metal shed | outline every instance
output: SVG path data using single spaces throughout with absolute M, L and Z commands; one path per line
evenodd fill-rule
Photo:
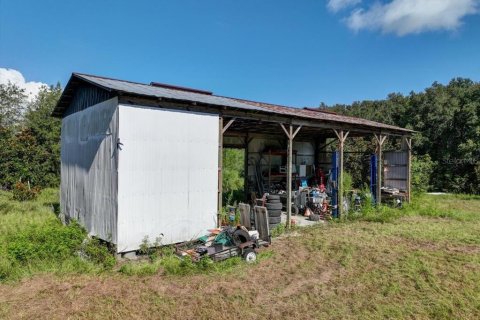
M 78 73 L 73 73 L 52 115 L 62 118 L 61 151 L 61 211 L 67 218 L 76 219 L 85 226 L 90 234 L 115 244 L 119 253 L 137 250 L 145 237 L 152 239 L 162 236 L 164 244 L 187 241 L 200 235 L 217 224 L 217 215 L 222 206 L 222 150 L 224 146 L 240 146 L 245 148 L 247 154 L 245 166 L 247 178 L 253 174 L 248 159 L 267 145 L 277 143 L 286 145 L 288 158 L 286 177 L 289 183 L 287 194 L 291 193 L 294 148 L 304 150 L 303 163 L 316 163 L 322 160 L 316 150 L 329 138 L 338 138 L 340 155 L 340 180 L 343 172 L 343 144 L 348 136 L 375 135 L 378 145 L 377 149 L 381 159 L 382 145 L 388 135 L 404 137 L 407 154 L 407 194 L 410 195 L 410 174 L 411 130 L 358 118 L 344 116 L 315 109 L 301 109 L 215 95 L 211 92 L 157 83 L 144 84 Z M 381 182 L 382 164 L 379 159 L 377 178 Z M 286 206 L 290 218 L 290 205 Z

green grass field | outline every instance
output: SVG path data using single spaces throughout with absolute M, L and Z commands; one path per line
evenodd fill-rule
M 58 202 L 56 190 L 45 190 L 37 201 L 21 203 L 13 201 L 9 193 L 0 192 L 0 303 L 0 318 L 14 319 L 19 318 L 93 318 L 139 318 L 206 319 L 230 316 L 234 318 L 357 319 L 480 319 L 480 197 L 458 195 L 418 196 L 414 203 L 400 210 L 385 208 L 350 215 L 348 220 L 295 230 L 275 239 L 272 246 L 262 251 L 260 261 L 253 265 L 246 265 L 238 260 L 213 265 L 207 262 L 200 266 L 169 261 L 171 257 L 119 264 L 112 268 L 96 251 L 88 257 L 78 257 L 78 240 L 84 237 L 81 228 L 60 226 L 51 206 Z M 45 257 L 34 253 L 37 248 Z M 53 238 L 61 240 L 57 247 Z M 29 246 L 30 250 L 22 250 L 23 245 Z M 92 245 L 97 251 L 100 246 Z

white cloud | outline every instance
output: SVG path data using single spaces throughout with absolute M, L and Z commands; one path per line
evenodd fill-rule
M 385 33 L 394 33 L 401 36 L 408 34 L 437 30 L 456 30 L 462 23 L 462 19 L 466 16 L 478 13 L 478 5 L 480 0 L 394 0 L 387 3 L 376 3 L 367 10 L 359 8 L 353 10 L 346 20 L 347 26 L 356 32 L 363 29 L 380 30 Z
M 328 0 L 327 6 L 329 10 L 330 10 L 333 12 L 337 12 L 341 10 L 346 8 L 351 7 L 360 3 L 362 1 L 360 0 Z
M 5 68 L 0 68 L 0 84 L 8 84 L 9 82 L 16 85 L 24 90 L 28 100 L 31 101 L 35 98 L 39 91 L 42 86 L 47 86 L 47 84 L 40 82 L 29 81 L 27 82 L 22 74 L 18 71 L 13 69 Z

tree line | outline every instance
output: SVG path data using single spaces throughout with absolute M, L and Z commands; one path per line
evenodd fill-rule
M 329 108 L 339 113 L 412 129 L 418 132 L 413 135 L 413 184 L 420 190 L 431 190 L 460 193 L 480 194 L 480 83 L 465 78 L 454 78 L 446 86 L 436 82 L 428 88 L 421 92 L 404 95 L 397 93 L 389 94 L 387 98 L 383 100 L 356 102 L 350 105 L 336 105 Z M 350 139 L 348 146 L 349 150 L 361 149 L 359 145 L 366 148 L 365 156 L 374 151 L 374 142 L 369 139 Z M 350 172 L 360 172 L 363 176 L 367 176 L 365 162 L 357 159 L 363 155 L 350 157 Z M 399 139 L 389 139 L 386 148 L 398 148 L 400 143 Z M 361 178 L 357 176 L 353 178 L 357 181 Z
M 417 131 L 413 138 L 413 182 L 417 189 L 476 194 L 480 194 L 480 83 L 467 79 L 457 78 L 444 85 L 435 82 L 432 86 L 419 93 L 412 92 L 407 95 L 393 93 L 383 100 L 356 102 L 350 105 L 335 105 L 328 108 L 339 113 L 368 119 L 411 129 Z M 61 94 L 62 89 L 60 85 L 42 88 L 34 100 L 29 102 L 24 91 L 13 84 L 0 84 L 0 188 L 11 189 L 19 182 L 40 187 L 58 187 L 60 178 L 60 137 L 61 121 L 50 116 Z M 368 138 L 347 139 L 346 150 L 354 151 L 363 150 L 363 153 L 350 153 L 346 162 L 346 169 L 352 174 L 353 182 L 358 185 L 368 177 L 368 155 L 374 152 L 374 142 Z M 400 144 L 399 139 L 389 139 L 386 148 L 398 148 Z M 237 173 L 233 173 L 227 170 L 226 176 L 235 176 L 238 181 Z M 239 170 L 243 170 L 243 166 L 232 166 Z M 322 103 L 321 108 L 328 107 Z
M 60 137 L 61 121 L 50 116 L 61 94 L 62 89 L 60 85 L 48 87 L 43 87 L 32 101 L 28 100 L 24 90 L 12 84 L 0 84 L 0 189 L 13 189 L 18 183 L 38 187 L 58 187 L 60 179 Z

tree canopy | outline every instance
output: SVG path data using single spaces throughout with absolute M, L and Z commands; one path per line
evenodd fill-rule
M 432 86 L 419 93 L 411 92 L 408 96 L 393 92 L 385 100 L 356 102 L 351 105 L 337 105 L 332 107 L 336 112 L 408 128 L 419 132 L 414 135 L 413 144 L 413 150 L 417 161 L 426 161 L 431 163 L 431 173 L 428 177 L 429 189 L 453 192 L 473 193 L 478 194 L 480 190 L 480 83 L 465 78 L 454 78 L 446 86 L 435 82 Z M 425 163 L 414 164 L 418 168 L 425 167 Z
M 61 89 L 60 85 L 42 88 L 37 96 L 32 102 L 28 102 L 22 90 L 13 85 L 0 85 L 0 113 L 1 117 L 0 128 L 0 187 L 11 189 L 16 183 L 20 181 L 41 187 L 58 186 L 60 173 L 60 119 L 52 118 L 51 114 L 61 94 Z

